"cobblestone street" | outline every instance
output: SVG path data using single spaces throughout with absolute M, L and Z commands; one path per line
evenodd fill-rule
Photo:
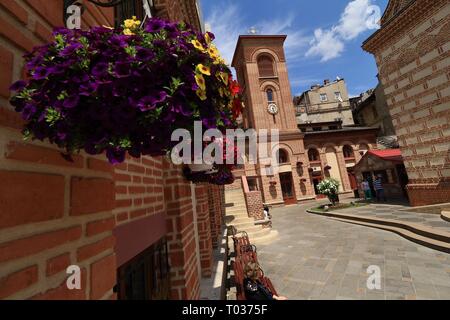
M 360 226 L 306 213 L 311 204 L 273 209 L 273 228 L 279 231 L 278 239 L 268 244 L 258 246 L 258 259 L 266 275 L 271 278 L 279 294 L 285 295 L 291 299 L 450 299 L 450 255 L 424 247 L 409 241 L 391 232 Z M 368 274 L 366 269 L 372 264 L 380 267 L 382 276 L 381 290 L 368 290 L 367 285 Z

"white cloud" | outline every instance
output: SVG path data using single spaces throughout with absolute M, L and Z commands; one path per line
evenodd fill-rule
M 311 46 L 312 45 L 305 55 L 308 57 L 313 56 L 320 56 L 322 62 L 330 60 L 340 56 L 343 51 L 345 46 L 344 43 L 333 30 L 328 30 L 316 29 L 314 33 L 314 38 L 311 42 Z
M 216 7 L 212 10 L 211 14 L 206 17 L 205 21 L 211 28 L 212 33 L 216 36 L 216 44 L 222 55 L 226 59 L 227 63 L 231 63 L 232 59 L 239 35 L 245 35 L 252 26 L 256 27 L 258 34 L 276 35 L 277 34 L 286 34 L 287 38 L 285 44 L 285 50 L 288 61 L 292 61 L 303 56 L 303 53 L 311 38 L 306 38 L 302 32 L 293 28 L 293 23 L 295 20 L 295 14 L 290 14 L 286 17 L 278 17 L 268 21 L 262 20 L 255 23 L 251 24 L 243 20 L 243 16 L 236 4 L 232 4 L 225 7 Z
M 313 39 L 310 43 L 311 46 L 306 53 L 306 57 L 316 56 L 321 57 L 321 61 L 324 62 L 339 57 L 345 49 L 345 42 L 354 39 L 362 33 L 372 28 L 370 23 L 374 20 L 374 15 L 379 14 L 379 10 L 375 10 L 371 0 L 354 0 L 349 2 L 341 16 L 338 24 L 327 30 L 317 29 L 315 30 Z
M 316 84 L 321 81 L 315 78 L 295 78 L 291 80 L 290 83 L 292 87 L 309 86 Z

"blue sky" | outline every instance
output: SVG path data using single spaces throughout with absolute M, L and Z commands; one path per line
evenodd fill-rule
M 316 83 L 322 83 L 324 79 L 334 80 L 338 76 L 345 79 L 350 96 L 358 95 L 368 89 L 376 86 L 377 82 L 376 76 L 377 70 L 373 56 L 361 49 L 362 42 L 375 32 L 373 21 L 377 13 L 374 8 L 378 7 L 381 15 L 387 6 L 388 0 L 318 0 L 314 1 L 304 0 L 200 0 L 205 22 L 209 24 L 212 31 L 216 36 L 216 44 L 227 61 L 230 63 L 239 34 L 248 34 L 248 30 L 255 26 L 259 34 L 286 34 L 288 37 L 285 44 L 289 75 L 293 95 L 297 95 L 306 90 Z

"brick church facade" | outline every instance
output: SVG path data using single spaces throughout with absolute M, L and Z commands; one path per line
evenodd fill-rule
M 446 0 L 391 0 L 381 20 L 381 28 L 365 41 L 363 48 L 374 55 L 379 69 L 379 77 L 384 89 L 390 114 L 392 118 L 404 160 L 409 179 L 407 190 L 412 205 L 427 205 L 450 201 L 450 37 L 450 3 Z
M 236 71 L 238 80 L 242 87 L 246 106 L 243 116 L 243 127 L 257 129 L 279 129 L 279 145 L 270 147 L 278 150 L 279 170 L 278 174 L 268 175 L 264 174 L 264 164 L 247 164 L 236 173 L 243 177 L 244 190 L 260 191 L 263 203 L 270 205 L 294 204 L 300 201 L 314 199 L 318 196 L 315 187 L 320 181 L 329 177 L 337 179 L 341 185 L 340 193 L 352 193 L 357 183 L 349 170 L 361 157 L 362 153 L 376 147 L 376 128 L 345 128 L 341 127 L 336 130 L 325 130 L 321 132 L 302 133 L 297 124 L 295 109 L 292 97 L 286 64 L 286 59 L 283 46 L 286 36 L 282 35 L 244 35 L 239 37 L 232 64 Z M 277 106 L 274 111 L 273 105 Z
M 27 51 L 50 40 L 52 28 L 63 25 L 63 1 L 25 0 L 1 0 L 0 5 L 0 253 L 0 299 L 200 299 L 200 279 L 211 276 L 213 264 L 212 251 L 218 245 L 224 211 L 224 187 L 205 185 L 191 185 L 182 175 L 181 169 L 162 157 L 131 159 L 117 166 L 111 166 L 103 156 L 91 156 L 81 152 L 71 163 L 64 160 L 55 146 L 42 142 L 23 142 L 21 131 L 23 123 L 20 116 L 8 103 L 10 84 L 24 76 L 24 62 L 22 56 Z M 166 18 L 185 21 L 200 29 L 200 22 L 196 1 L 154 0 L 156 13 Z M 113 8 L 102 8 L 84 0 L 85 8 L 82 18 L 82 28 L 98 25 L 114 26 L 116 17 L 130 17 L 135 12 L 115 12 Z M 77 264 L 81 270 L 81 290 L 69 290 L 66 285 L 66 267 Z M 125 0 L 129 5 L 132 1 L 136 7 L 143 5 L 141 1 Z

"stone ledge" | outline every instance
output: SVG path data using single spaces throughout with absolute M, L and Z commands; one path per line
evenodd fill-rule
M 446 221 L 449 222 L 450 222 L 450 211 L 442 211 L 441 214 L 441 218 Z
M 409 240 L 431 248 L 437 250 L 450 253 L 450 233 L 413 223 L 407 222 L 401 222 L 385 219 L 364 217 L 348 214 L 328 212 L 321 212 L 310 209 L 306 212 L 314 214 L 325 216 L 338 220 L 351 223 L 382 229 L 394 232 Z

